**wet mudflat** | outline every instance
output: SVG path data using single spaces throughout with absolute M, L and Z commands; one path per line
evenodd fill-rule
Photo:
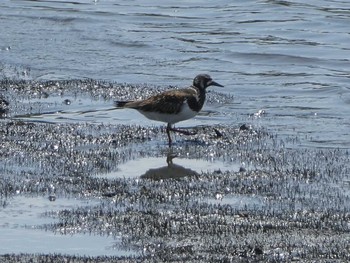
M 99 109 L 93 112 L 109 113 L 114 98 L 126 98 L 149 95 L 136 86 L 100 82 L 91 80 L 43 82 L 2 80 L 1 86 L 3 90 L 2 116 L 0 129 L 1 143 L 0 154 L 1 234 L 1 262 L 56 261 L 83 262 L 201 262 L 205 261 L 280 262 L 298 261 L 309 262 L 346 262 L 350 260 L 350 180 L 349 153 L 347 149 L 306 147 L 307 138 L 294 135 L 280 135 L 274 130 L 263 125 L 255 126 L 249 123 L 233 125 L 207 125 L 188 127 L 198 134 L 190 136 L 176 135 L 174 147 L 168 148 L 163 126 L 156 126 L 101 122 L 76 121 L 77 115 L 90 113 L 81 108 L 72 120 L 67 118 L 71 101 L 89 101 Z M 224 103 L 232 98 L 228 95 L 213 93 L 207 103 Z M 147 92 L 153 93 L 165 87 L 147 87 Z M 41 247 L 36 246 L 34 241 L 42 239 Z M 28 240 L 26 248 L 24 240 Z

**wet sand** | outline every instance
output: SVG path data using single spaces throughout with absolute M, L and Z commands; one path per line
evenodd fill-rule
M 212 126 L 208 125 L 190 127 L 198 134 L 190 136 L 175 135 L 176 142 L 172 148 L 168 148 L 163 125 L 155 126 L 78 122 L 51 122 L 41 121 L 34 116 L 58 113 L 70 103 L 61 95 L 68 93 L 75 98 L 89 98 L 93 101 L 102 101 L 112 104 L 113 98 L 124 98 L 131 89 L 136 97 L 143 91 L 139 87 L 89 80 L 50 82 L 13 81 L 3 80 L 0 127 L 1 145 L 0 173 L 2 178 L 0 186 L 2 213 L 8 213 L 18 198 L 47 200 L 41 216 L 44 220 L 29 219 L 28 224 L 19 223 L 16 228 L 24 231 L 29 227 L 40 236 L 42 232 L 44 243 L 48 233 L 65 236 L 85 236 L 87 240 L 94 236 L 109 237 L 115 241 L 110 247 L 108 254 L 103 251 L 98 255 L 85 255 L 80 252 L 59 253 L 51 250 L 26 253 L 19 251 L 0 253 L 0 262 L 48 262 L 52 261 L 87 262 L 263 262 L 348 262 L 350 258 L 350 219 L 349 152 L 345 149 L 301 147 L 306 139 L 295 136 L 279 136 L 277 132 L 262 126 L 256 127 L 246 124 Z M 79 203 L 66 207 L 51 207 L 50 204 L 62 200 L 85 200 L 83 204 Z M 9 231 L 11 237 L 11 217 L 2 220 L 1 231 Z M 223 101 L 231 99 L 228 95 L 213 93 L 212 100 Z M 158 91 L 160 87 L 150 87 L 146 90 L 151 94 Z M 43 98 L 52 98 L 52 103 L 43 102 Z M 136 168 L 131 172 L 127 167 L 128 163 Z M 18 210 L 16 217 L 21 217 L 22 212 Z M 155 161 L 154 165 L 147 165 L 149 161 Z M 19 240 L 25 236 L 17 233 Z

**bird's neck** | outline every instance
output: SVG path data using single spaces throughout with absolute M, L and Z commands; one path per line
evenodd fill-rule
M 205 101 L 206 97 L 206 93 L 205 89 L 198 89 L 198 104 L 202 107 Z
M 192 102 L 192 104 L 191 108 L 196 111 L 199 112 L 202 108 L 204 104 L 206 97 L 206 93 L 205 89 L 201 89 L 194 86 L 193 87 L 196 91 L 197 92 L 197 96 L 196 100 Z

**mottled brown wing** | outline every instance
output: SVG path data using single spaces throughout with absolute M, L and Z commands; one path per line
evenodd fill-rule
M 131 102 L 126 105 L 127 107 L 132 108 L 146 112 L 153 111 L 161 113 L 178 113 L 181 109 L 182 104 L 185 100 L 195 96 L 196 94 L 195 90 L 189 89 L 183 89 L 179 90 L 175 90 L 167 91 L 157 95 L 151 97 L 145 100 L 139 101 Z

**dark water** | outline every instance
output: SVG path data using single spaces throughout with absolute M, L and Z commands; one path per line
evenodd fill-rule
M 310 148 L 350 148 L 350 110 L 350 36 L 349 31 L 350 1 L 237 1 L 221 0 L 213 2 L 197 1 L 184 2 L 174 1 L 164 1 L 154 4 L 144 1 L 84 0 L 68 1 L 42 0 L 38 1 L 24 0 L 1 0 L 0 8 L 0 78 L 39 80 L 96 79 L 113 82 L 158 85 L 165 87 L 169 85 L 184 86 L 189 85 L 196 74 L 204 72 L 209 74 L 218 82 L 225 85 L 225 89 L 215 89 L 216 92 L 233 95 L 232 101 L 207 103 L 202 115 L 179 125 L 188 126 L 211 124 L 239 125 L 245 123 L 269 130 L 282 136 L 299 137 L 299 146 Z M 89 122 L 111 124 L 122 124 L 160 125 L 150 122 L 136 112 L 128 111 L 107 111 L 111 106 L 111 101 L 68 98 L 72 100 L 71 105 L 58 113 L 51 109 L 26 119 L 62 123 Z M 25 224 L 38 223 L 37 214 L 46 211 L 46 207 L 34 208 L 34 212 L 9 225 L 10 219 L 3 214 L 0 218 L 3 238 L 7 240 L 12 236 L 15 241 L 10 245 L 19 247 L 13 250 L 5 248 L 0 253 L 19 252 L 45 252 L 48 248 L 23 248 L 23 244 L 17 242 L 24 236 L 36 235 L 36 231 L 19 228 Z M 65 252 L 74 254 L 75 250 L 87 255 L 99 255 L 101 251 L 67 247 Z M 86 247 L 93 247 L 93 242 L 99 242 L 102 247 L 110 247 L 110 239 L 102 240 L 96 237 L 88 239 Z M 14 210 L 15 216 L 33 208 L 30 204 L 31 200 L 21 201 L 20 211 Z M 62 105 L 62 97 L 47 97 L 37 101 Z M 56 235 L 56 242 L 48 245 L 61 247 L 68 240 Z M 55 240 L 50 233 L 45 233 L 45 239 Z M 77 204 L 75 200 L 64 202 L 73 206 Z M 194 169 L 204 165 L 192 162 Z M 32 99 L 22 103 L 33 103 L 38 102 Z M 238 202 L 236 197 L 226 203 Z M 16 206 L 16 199 L 10 207 Z M 32 234 L 22 234 L 22 230 Z M 60 249 L 50 251 L 60 253 Z M 165 165 L 163 160 L 157 164 Z
M 210 73 L 214 79 L 226 86 L 221 92 L 234 94 L 234 101 L 225 105 L 209 105 L 207 109 L 216 111 L 219 118 L 212 119 L 212 123 L 228 123 L 247 122 L 247 117 L 263 110 L 264 114 L 251 119 L 253 124 L 266 126 L 283 134 L 306 137 L 309 144 L 319 147 L 349 147 L 350 78 L 349 48 L 350 38 L 349 31 L 350 3 L 346 1 L 252 1 L 225 1 L 180 3 L 176 1 L 165 1 L 155 4 L 138 1 L 15 1 L 3 0 L 0 4 L 0 39 L 1 75 L 8 77 L 53 80 L 60 79 L 89 78 L 120 82 L 184 86 L 190 84 L 196 74 L 202 72 Z M 144 117 L 131 113 L 130 119 Z

